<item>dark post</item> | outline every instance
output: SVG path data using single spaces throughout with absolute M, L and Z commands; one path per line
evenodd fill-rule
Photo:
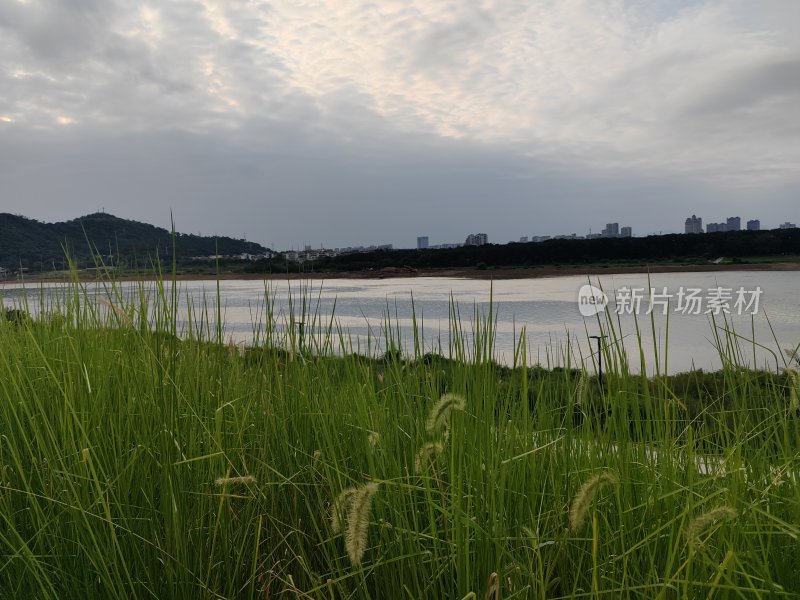
M 299 339 L 299 347 L 301 354 L 303 351 L 304 343 L 304 332 L 305 324 L 302 320 L 297 322 L 298 327 Z
M 598 377 L 600 386 L 602 387 L 603 383 L 602 358 L 602 348 L 601 344 L 602 340 L 606 338 L 606 335 L 593 335 L 588 337 L 597 341 L 598 367 Z

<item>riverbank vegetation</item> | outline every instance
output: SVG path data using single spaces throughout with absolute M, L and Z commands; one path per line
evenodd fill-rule
M 307 298 L 296 298 L 291 315 L 275 315 L 269 293 L 254 313 L 254 343 L 248 348 L 226 343 L 218 306 L 194 299 L 187 304 L 170 285 L 156 281 L 126 295 L 111 284 L 96 295 L 78 283 L 40 302 L 35 318 L 0 318 L 0 584 L 3 597 L 72 598 L 660 598 L 792 598 L 800 594 L 800 413 L 795 357 L 778 355 L 770 371 L 747 370 L 736 347 L 722 342 L 723 371 L 672 376 L 631 372 L 612 342 L 605 345 L 603 380 L 593 375 L 593 358 L 554 347 L 553 364 L 529 368 L 522 331 L 512 365 L 502 366 L 493 361 L 494 328 L 491 313 L 464 320 L 453 307 L 450 344 L 431 354 L 415 340 L 400 340 L 387 313 L 380 351 L 370 358 L 353 354 L 346 332 L 313 311 Z M 613 323 L 600 323 L 613 341 Z
M 720 263 L 747 264 L 793 261 L 800 253 L 800 229 L 790 229 L 755 231 L 737 231 L 706 234 L 673 234 L 638 237 L 586 239 L 552 239 L 540 242 L 493 244 L 442 249 L 377 251 L 368 253 L 348 254 L 314 261 L 313 269 L 318 272 L 357 271 L 368 269 L 395 268 L 411 268 L 422 270 L 457 268 L 518 268 L 567 265 L 592 265 L 597 266 L 666 264 L 705 265 L 712 261 Z M 268 270 L 273 265 L 268 261 L 254 263 L 250 268 Z

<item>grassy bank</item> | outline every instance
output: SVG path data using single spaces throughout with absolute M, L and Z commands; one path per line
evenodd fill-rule
M 215 307 L 192 309 L 188 328 L 180 332 L 176 296 L 157 283 L 124 302 L 112 288 L 100 306 L 77 285 L 50 304 L 39 319 L 0 320 L 0 596 L 42 598 L 555 598 L 559 597 L 718 598 L 796 597 L 800 592 L 800 421 L 796 409 L 798 382 L 785 374 L 740 370 L 733 352 L 720 373 L 648 378 L 627 373 L 623 362 L 614 361 L 602 384 L 576 364 L 555 370 L 501 367 L 492 361 L 493 322 L 450 323 L 457 334 L 444 355 L 401 356 L 390 347 L 382 359 L 340 353 L 348 339 L 333 327 L 323 338 L 303 338 L 294 323 L 281 324 L 268 317 L 256 327 L 258 344 L 249 350 L 220 343 L 224 333 L 213 325 Z M 523 338 L 515 361 L 526 364 Z

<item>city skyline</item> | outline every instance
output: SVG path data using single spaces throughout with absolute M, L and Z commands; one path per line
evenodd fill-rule
M 650 232 L 640 235 L 634 235 L 632 227 L 628 226 L 620 227 L 618 222 L 611 222 L 606 224 L 601 233 L 592 233 L 591 227 L 586 234 L 582 235 L 577 232 L 539 235 L 527 235 L 505 241 L 490 242 L 486 234 L 468 234 L 465 242 L 437 242 L 435 237 L 428 235 L 416 235 L 416 243 L 411 245 L 395 244 L 382 245 L 384 249 L 388 246 L 404 249 L 412 248 L 421 249 L 431 249 L 452 248 L 468 245 L 480 245 L 488 243 L 525 243 L 546 241 L 550 239 L 596 239 L 606 237 L 646 237 L 652 235 L 663 235 L 687 233 L 705 233 L 747 230 L 752 231 L 792 228 L 798 226 L 790 221 L 785 221 L 772 227 L 762 227 L 761 219 L 748 219 L 742 228 L 741 223 L 741 216 L 727 217 L 725 223 L 709 223 L 703 227 L 702 217 L 693 214 L 690 218 L 686 218 L 686 228 L 692 219 L 696 219 L 695 227 L 699 227 L 699 231 L 668 231 Z M 337 251 L 341 248 L 328 248 L 321 244 L 316 250 L 329 249 Z M 312 250 L 311 246 L 306 246 L 305 250 Z M 372 244 L 371 248 L 379 247 Z M 366 248 L 359 246 L 354 248 Z
M 442 241 L 437 236 L 425 235 L 417 235 L 415 243 L 404 241 L 398 243 L 369 239 L 362 243 L 355 242 L 338 245 L 331 245 L 324 242 L 295 241 L 285 246 L 281 246 L 270 241 L 253 239 L 244 234 L 240 236 L 234 234 L 226 237 L 256 242 L 273 251 L 301 254 L 307 252 L 317 255 L 321 251 L 338 253 L 357 252 L 381 249 L 431 249 L 454 248 L 466 245 L 471 245 L 539 242 L 554 239 L 595 239 L 605 237 L 641 237 L 687 233 L 708 233 L 745 230 L 752 231 L 793 228 L 797 227 L 796 223 L 788 220 L 778 223 L 765 225 L 757 218 L 744 220 L 739 216 L 727 217 L 724 222 L 708 222 L 704 226 L 702 216 L 693 215 L 685 220 L 683 232 L 677 228 L 670 230 L 647 231 L 643 233 L 635 233 L 631 226 L 620 226 L 619 222 L 608 222 L 599 234 L 596 227 L 590 227 L 582 233 L 575 231 L 567 233 L 562 229 L 557 233 L 504 237 L 491 241 L 486 233 L 467 233 L 464 241 Z M 178 233 L 208 236 L 225 235 L 200 231 L 190 232 L 177 227 Z M 162 225 L 155 223 L 147 223 L 170 230 L 170 224 Z M 694 219 L 695 230 L 690 232 L 690 222 Z M 477 243 L 468 241 L 477 236 L 480 241 Z M 96 213 L 105 213 L 104 208 L 100 208 Z M 23 214 L 15 213 L 24 218 L 30 218 Z M 113 216 L 124 218 L 120 215 Z

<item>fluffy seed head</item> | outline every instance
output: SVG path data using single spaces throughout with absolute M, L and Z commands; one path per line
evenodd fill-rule
M 345 547 L 352 564 L 356 565 L 360 564 L 367 546 L 369 524 L 373 497 L 378 490 L 379 484 L 371 482 L 356 490 L 350 502 L 347 518 L 347 529 L 345 533 Z
M 255 479 L 251 476 L 238 476 L 236 477 L 221 477 L 215 480 L 215 485 L 219 487 L 228 486 L 232 486 L 241 485 L 243 486 L 253 484 L 255 483 Z
M 98 298 L 98 302 L 109 309 L 122 321 L 127 325 L 132 325 L 132 320 L 129 314 L 108 299 L 100 297 Z
M 445 393 L 432 409 L 428 418 L 426 427 L 428 434 L 435 435 L 440 429 L 448 427 L 451 414 L 455 410 L 464 410 L 466 402 L 464 397 L 450 393 Z
M 435 441 L 433 442 L 428 442 L 421 447 L 417 453 L 415 459 L 415 472 L 420 473 L 427 468 L 430 463 L 434 461 L 439 454 L 443 451 L 444 447 L 442 442 Z
M 569 517 L 570 529 L 573 533 L 579 530 L 584 524 L 589 507 L 599 492 L 605 487 L 619 484 L 619 479 L 616 474 L 611 471 L 605 471 L 594 476 L 585 482 L 572 501 Z
M 348 511 L 349 511 L 350 505 L 358 489 L 355 487 L 345 489 L 341 492 L 334 502 L 331 508 L 331 525 L 333 533 L 337 534 L 341 532 L 342 528 L 343 518 Z
M 587 378 L 585 370 L 581 370 L 581 374 L 576 388 L 575 397 L 575 404 L 582 405 L 586 388 Z
M 709 529 L 714 524 L 718 522 L 731 520 L 737 517 L 738 513 L 734 508 L 727 506 L 718 506 L 710 511 L 698 516 L 689 523 L 685 530 L 685 536 L 688 544 L 691 550 L 695 551 L 701 547 L 703 543 L 701 537 L 705 531 Z
M 500 600 L 500 579 L 497 573 L 495 571 L 489 575 L 487 583 L 487 591 L 485 596 L 486 600 Z

